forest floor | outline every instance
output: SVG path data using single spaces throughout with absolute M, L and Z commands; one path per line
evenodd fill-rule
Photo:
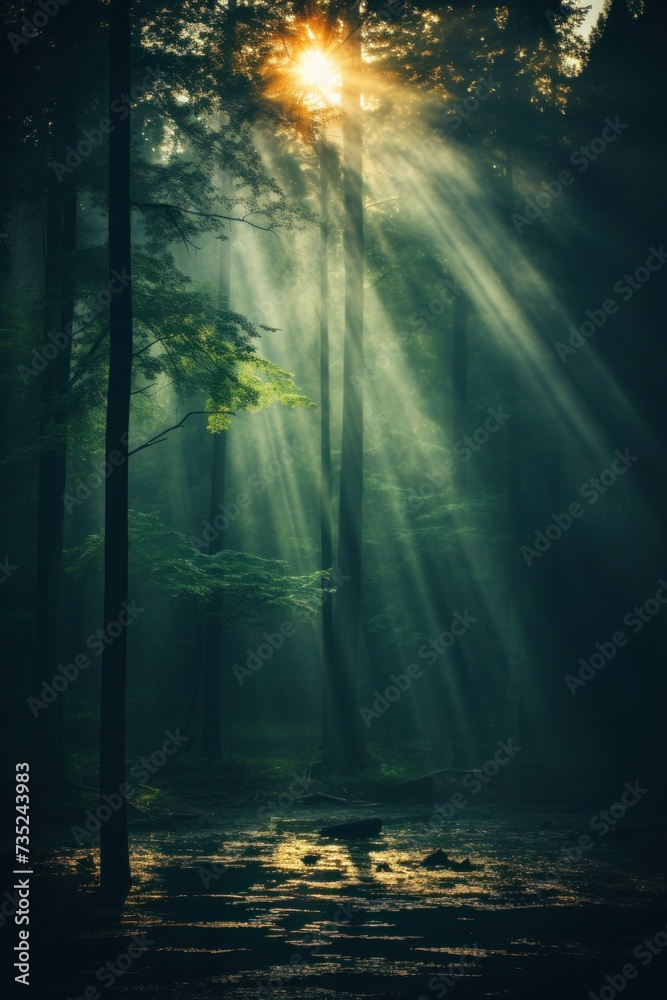
M 219 804 L 211 788 L 182 789 L 170 814 L 146 816 L 135 810 L 130 831 L 134 885 L 121 908 L 97 894 L 97 844 L 90 838 L 75 846 L 70 828 L 53 829 L 36 843 L 31 926 L 36 997 L 52 1000 L 99 995 L 170 1000 L 218 996 L 278 998 L 441 998 L 454 989 L 456 999 L 510 996 L 516 1000 L 558 997 L 611 997 L 623 987 L 629 1000 L 652 1000 L 663 995 L 666 974 L 667 878 L 664 873 L 664 779 L 657 765 L 637 783 L 638 767 L 626 762 L 601 774 L 566 771 L 501 772 L 477 791 L 465 771 L 448 773 L 415 784 L 372 789 L 326 786 L 348 802 L 298 799 L 325 786 L 311 779 L 305 790 L 297 785 L 304 772 L 264 778 L 261 788 L 237 789 L 241 804 Z M 383 833 L 369 840 L 346 842 L 321 838 L 323 824 L 371 816 L 383 819 Z M 437 847 L 473 866 L 467 871 L 423 867 L 420 861 Z M 612 825 L 601 817 L 626 792 L 636 799 Z

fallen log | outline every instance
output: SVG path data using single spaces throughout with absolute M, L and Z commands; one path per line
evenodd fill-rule
M 370 837 L 378 835 L 382 829 L 382 820 L 379 818 L 369 818 L 330 825 L 323 828 L 319 831 L 321 836 L 343 839 L 353 839 Z
M 320 803 L 347 804 L 348 800 L 341 797 L 322 792 L 314 792 L 295 798 L 295 802 L 302 805 L 306 805 Z

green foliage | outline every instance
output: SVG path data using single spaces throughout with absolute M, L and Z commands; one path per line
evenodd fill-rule
M 193 599 L 204 602 L 215 598 L 225 625 L 230 624 L 230 629 L 264 622 L 272 608 L 294 615 L 315 621 L 320 591 L 320 576 L 316 573 L 306 576 L 289 575 L 284 561 L 262 558 L 254 554 L 228 549 L 211 556 L 203 554 L 189 544 L 186 536 L 164 525 L 155 513 L 130 512 L 130 572 L 137 581 L 138 588 L 151 592 L 160 592 L 173 599 Z M 88 535 L 82 545 L 70 551 L 68 571 L 74 578 L 97 573 L 103 569 L 104 530 Z
M 262 410 L 278 404 L 291 408 L 298 407 L 312 407 L 316 405 L 311 399 L 297 389 L 293 380 L 293 376 L 259 355 L 251 355 L 237 363 L 233 383 L 230 387 L 229 395 L 225 394 L 226 385 L 222 381 L 216 384 L 206 407 L 216 412 L 209 417 L 208 426 L 210 431 L 214 433 L 227 429 L 231 424 L 231 416 L 240 409 Z

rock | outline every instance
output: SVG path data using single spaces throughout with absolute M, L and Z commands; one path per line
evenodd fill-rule
M 320 836 L 344 839 L 350 839 L 365 838 L 375 836 L 381 832 L 382 826 L 382 820 L 379 818 L 372 818 L 368 819 L 358 820 L 335 824 L 324 827 L 320 831 Z
M 434 852 L 422 860 L 421 865 L 428 868 L 443 867 L 452 870 L 471 870 L 473 866 L 468 857 L 460 862 L 449 858 L 447 854 L 440 849 Z

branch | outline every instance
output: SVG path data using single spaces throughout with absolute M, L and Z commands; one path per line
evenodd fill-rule
M 132 391 L 130 395 L 141 394 L 147 394 L 147 389 L 148 389 L 158 384 L 156 381 L 143 388 L 137 389 Z
M 225 410 L 219 411 L 189 411 L 178 423 L 166 428 L 148 441 L 134 449 L 128 451 L 128 458 L 132 455 L 155 444 L 164 442 L 165 435 L 176 429 L 181 428 L 190 415 L 208 414 L 210 415 L 218 413 L 229 413 Z
M 131 200 L 131 204 L 135 207 L 146 208 L 155 208 L 195 215 L 200 217 L 245 223 L 255 229 L 272 233 L 273 235 L 277 236 L 273 227 L 264 227 L 248 220 L 247 217 L 232 217 L 215 213 L 209 213 L 181 207 L 168 203 L 142 203 Z
M 83 360 L 82 367 L 69 379 L 68 387 L 70 388 L 87 372 L 87 363 L 95 353 L 107 336 L 109 331 L 106 328 L 96 339 L 90 347 Z
M 137 357 L 156 344 L 161 342 L 163 338 L 160 337 L 138 350 L 133 352 L 133 357 Z
M 271 598 L 267 597 L 263 597 L 244 608 L 240 610 L 235 614 L 226 619 L 222 620 L 219 624 L 223 626 L 247 613 L 254 608 L 264 603 L 270 602 Z M 210 612 L 205 615 L 205 618 L 222 617 L 222 613 L 216 612 Z

